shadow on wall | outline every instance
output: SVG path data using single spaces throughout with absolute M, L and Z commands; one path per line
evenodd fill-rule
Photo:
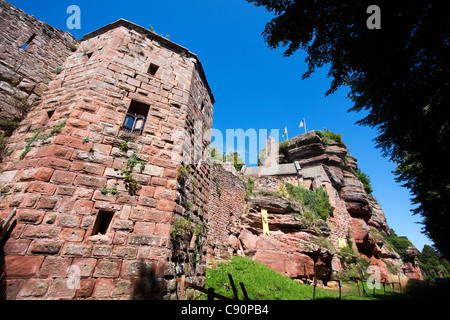
M 134 287 L 132 297 L 133 300 L 163 300 L 163 281 L 161 276 L 156 272 L 156 268 L 153 263 L 149 264 L 141 260 L 139 264 L 139 276 L 137 281 Z
M 3 248 L 4 247 L 0 246 L 0 300 L 6 300 L 6 279 L 5 264 L 5 260 Z
M 0 225 L 0 300 L 5 300 L 7 299 L 7 295 L 6 272 L 6 266 L 5 261 L 4 246 L 9 238 L 17 223 L 15 219 L 9 228 L 8 227 L 6 222 L 6 226 L 1 224 Z

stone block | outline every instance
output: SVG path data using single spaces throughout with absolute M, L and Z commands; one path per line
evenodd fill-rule
M 62 250 L 62 256 L 67 256 L 86 257 L 90 255 L 93 245 L 93 244 L 86 243 L 80 244 L 70 243 L 66 243 L 68 244 L 65 244 Z
M 146 164 L 144 169 L 142 173 L 148 175 L 156 177 L 162 177 L 164 173 L 164 168 L 157 166 L 149 164 Z
M 31 242 L 31 240 L 27 239 L 14 239 L 10 238 L 7 242 L 4 247 L 4 254 L 7 255 L 24 255 L 28 248 Z
M 69 136 L 67 136 L 60 134 L 53 140 L 54 144 L 58 145 L 62 145 L 66 147 L 69 147 L 80 150 L 87 151 L 89 150 L 89 145 L 87 144 L 83 144 L 82 139 Z
M 114 286 L 113 290 L 111 294 L 113 297 L 116 296 L 123 296 L 121 295 L 129 296 L 132 292 L 133 287 L 133 283 L 131 281 L 127 280 L 117 280 L 115 281 L 114 282 Z
M 54 171 L 54 169 L 48 168 L 35 168 L 33 169 L 29 169 L 24 171 L 20 177 L 20 181 L 28 181 L 35 180 L 47 182 L 51 180 L 50 179 Z
M 145 217 L 145 221 L 152 222 L 162 223 L 166 221 L 166 213 L 162 211 L 152 209 L 147 211 Z
M 92 297 L 97 298 L 105 298 L 110 296 L 113 289 L 113 285 L 114 281 L 113 279 L 97 279 L 92 293 Z
M 71 265 L 72 258 L 63 258 L 55 256 L 47 256 L 41 266 L 38 275 L 39 278 L 53 278 L 55 277 L 62 278 L 66 277 L 67 273 L 67 268 Z
M 106 179 L 104 178 L 95 177 L 86 175 L 78 175 L 74 182 L 76 185 L 89 187 L 92 188 L 102 188 L 106 182 Z
M 147 212 L 148 212 L 148 210 L 147 208 L 139 207 L 133 207 L 131 210 L 131 216 L 130 214 L 131 219 L 135 221 L 140 220 L 144 220 Z
M 62 228 L 52 226 L 40 225 L 26 225 L 22 233 L 22 237 L 24 238 L 43 239 L 52 239 L 56 238 L 59 233 L 61 229 Z
M 77 172 L 83 174 L 91 174 L 99 176 L 103 175 L 105 168 L 103 165 L 90 163 L 86 162 L 76 161 L 71 164 L 70 171 Z
M 14 171 L 9 171 L 0 173 L 0 183 L 8 183 L 12 182 L 14 178 L 18 171 L 16 170 Z
M 153 198 L 155 193 L 155 187 L 151 186 L 142 186 L 138 193 L 140 196 Z
M 63 228 L 59 235 L 59 239 L 69 242 L 79 242 L 83 241 L 84 237 L 86 231 L 82 229 L 76 228 Z
M 36 208 L 39 209 L 45 209 L 49 210 L 54 209 L 58 201 L 58 198 L 56 197 L 48 197 L 44 196 L 46 197 L 41 197 L 38 203 Z
M 151 236 L 152 235 L 131 235 L 129 238 L 129 244 L 132 245 L 140 245 L 155 246 L 159 246 L 160 242 L 160 237 L 155 235 Z
M 94 277 L 103 278 L 115 278 L 119 276 L 120 270 L 122 263 L 122 262 L 118 260 L 109 259 L 107 260 L 99 260 L 94 271 Z
M 156 209 L 163 211 L 175 211 L 176 206 L 176 202 L 174 201 L 164 199 L 160 199 L 158 202 Z
M 29 209 L 19 209 L 16 211 L 16 215 L 18 222 L 29 224 L 40 224 L 42 221 L 45 214 L 45 211 L 41 211 Z
M 152 235 L 155 233 L 155 229 L 156 225 L 154 222 L 147 222 L 137 221 L 135 224 L 134 233 L 138 235 Z
M 167 179 L 165 178 L 152 177 L 151 182 L 152 185 L 156 186 L 160 186 L 164 187 L 167 186 Z
M 75 228 L 79 226 L 81 222 L 81 216 L 70 214 L 63 214 L 59 216 L 58 221 L 58 226 L 69 228 Z
M 97 259 L 93 258 L 74 258 L 72 264 L 72 266 L 77 267 L 79 268 L 81 277 L 91 277 L 93 274 L 95 267 L 97 263 Z
M 6 274 L 12 278 L 16 277 L 21 278 L 29 278 L 35 276 L 39 269 L 44 259 L 44 256 L 16 256 L 12 255 L 10 256 L 6 256 L 5 258 Z
M 76 200 L 72 208 L 72 213 L 77 214 L 83 215 L 87 215 L 91 214 L 94 203 L 93 201 L 85 200 Z
M 21 288 L 21 289 L 18 294 L 18 297 L 29 298 L 29 297 L 33 297 L 35 298 L 44 296 L 47 292 L 51 282 L 51 280 L 43 279 L 30 279 L 25 282 Z
M 34 182 L 31 182 L 26 190 L 26 192 L 31 193 L 37 193 L 49 195 L 53 195 L 56 189 L 56 185 L 51 184 L 46 182 L 36 181 L 32 181 Z
M 171 225 L 167 224 L 160 223 L 156 223 L 155 234 L 160 236 L 163 237 L 169 237 L 171 232 Z
M 94 245 L 92 253 L 92 256 L 99 257 L 108 257 L 111 255 L 112 251 L 112 246 L 110 245 L 96 245 L 98 244 Z
M 131 246 L 115 246 L 113 252 L 113 257 L 123 259 L 132 259 L 136 258 L 137 252 L 138 251 L 137 247 Z
M 52 285 L 48 294 L 48 296 L 52 298 L 65 299 L 71 299 L 75 296 L 76 290 L 77 289 L 73 286 L 69 286 L 68 283 L 69 279 L 55 279 Z
M 154 194 L 154 198 L 157 199 L 162 199 L 174 201 L 176 198 L 176 191 L 161 187 L 156 187 Z
M 20 203 L 19 208 L 33 208 L 39 200 L 40 196 L 39 194 L 25 194 L 22 198 Z
M 62 195 L 71 196 L 73 195 L 75 191 L 75 187 L 65 186 L 58 186 L 56 191 L 56 195 Z
M 33 243 L 32 244 L 30 248 L 30 253 L 33 254 L 40 254 L 51 255 L 58 254 L 63 243 L 64 242 L 58 241 L 51 241 L 46 240 L 42 241 L 37 241 Z
M 138 205 L 142 205 L 143 206 L 155 208 L 157 206 L 158 202 L 158 200 L 153 198 L 142 196 L 140 196 L 138 201 Z
M 134 225 L 133 221 L 128 220 L 124 220 L 116 219 L 113 223 L 112 227 L 113 227 L 114 230 L 129 231 L 133 231 Z
M 80 287 L 81 288 L 77 289 L 76 294 L 75 296 L 78 298 L 87 298 L 91 296 L 93 291 L 96 280 L 94 279 L 81 279 L 80 283 Z
M 137 260 L 130 260 L 128 261 L 124 261 L 121 273 L 121 277 L 125 278 L 134 277 L 145 276 L 147 271 L 154 265 L 152 262 L 147 261 L 145 262 Z
M 76 174 L 71 172 L 58 170 L 55 170 L 55 171 L 51 179 L 52 184 L 53 183 L 60 184 L 66 184 L 71 185 L 73 182 L 76 176 Z

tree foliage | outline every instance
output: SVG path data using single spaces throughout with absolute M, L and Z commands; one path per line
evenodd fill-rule
M 367 116 L 357 123 L 377 129 L 379 135 L 375 140 L 382 153 L 397 164 L 396 174 L 398 182 L 409 188 L 413 196 L 412 200 L 416 207 L 412 212 L 423 215 L 424 231 L 434 242 L 437 249 L 446 257 L 450 257 L 450 191 L 450 170 L 447 163 L 450 156 L 450 87 L 450 17 L 443 1 L 424 0 L 370 1 L 326 0 L 321 1 L 305 0 L 246 0 L 275 13 L 275 18 L 267 24 L 263 34 L 270 48 L 287 47 L 284 56 L 290 56 L 299 49 L 306 50 L 308 69 L 303 78 L 308 78 L 315 69 L 327 65 L 332 82 L 327 94 L 334 93 L 341 85 L 347 85 L 350 89 L 349 97 L 355 102 L 350 111 L 367 111 Z M 369 30 L 365 24 L 369 16 L 365 11 L 373 3 L 381 8 L 381 30 Z
M 391 246 L 401 257 L 404 260 L 407 256 L 407 250 L 410 246 L 414 246 L 406 236 L 398 236 L 393 229 L 388 230 L 390 234 L 387 238 L 386 236 L 385 239 Z
M 243 159 L 238 152 L 230 152 L 227 156 L 225 152 L 221 152 L 217 147 L 212 147 L 211 150 L 211 159 L 223 162 L 231 162 L 234 166 L 237 171 L 240 171 L 245 164 L 244 160 Z
M 364 188 L 367 194 L 372 194 L 373 190 L 371 185 L 371 181 L 369 177 L 366 173 L 362 172 L 360 168 L 357 168 L 356 171 L 356 175 L 363 185 Z
M 443 256 L 436 251 L 430 246 L 425 245 L 422 251 L 418 257 L 420 267 L 425 280 L 429 282 L 433 282 L 435 278 L 446 278 L 450 277 L 450 262 L 442 257 Z

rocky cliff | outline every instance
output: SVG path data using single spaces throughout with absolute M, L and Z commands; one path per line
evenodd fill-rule
M 365 271 L 369 264 L 380 267 L 381 280 L 388 279 L 391 273 L 416 279 L 423 279 L 417 261 L 417 249 L 411 247 L 405 262 L 386 240 L 389 233 L 389 228 L 383 211 L 377 200 L 367 193 L 356 175 L 357 160 L 348 154 L 346 146 L 342 143 L 325 138 L 313 131 L 303 135 L 286 140 L 280 149 L 280 166 L 272 170 L 260 167 L 237 172 L 230 164 L 213 163 L 209 215 L 209 237 L 208 260 L 211 265 L 216 260 L 226 259 L 235 254 L 250 257 L 291 278 L 313 277 L 315 268 L 318 278 L 326 281 L 344 276 L 358 278 L 360 271 Z M 261 209 L 267 209 L 270 237 L 263 235 L 261 217 Z M 328 197 L 326 203 L 320 195 L 324 191 Z

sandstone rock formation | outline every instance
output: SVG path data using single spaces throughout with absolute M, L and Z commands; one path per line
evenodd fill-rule
M 224 167 L 219 162 L 212 165 L 212 176 L 216 178 L 211 184 L 210 196 L 208 261 L 213 264 L 215 259 L 226 259 L 235 254 L 243 255 L 265 264 L 280 273 L 292 278 L 313 277 L 315 271 L 319 279 L 326 281 L 337 278 L 350 267 L 347 252 L 353 252 L 354 257 L 360 257 L 369 264 L 379 266 L 382 280 L 387 278 L 392 272 L 416 279 L 423 279 L 417 263 L 417 251 L 409 250 L 408 261 L 403 261 L 384 239 L 389 233 L 389 228 L 383 211 L 376 199 L 367 194 L 362 184 L 356 176 L 357 160 L 348 154 L 344 144 L 333 141 L 324 142 L 314 131 L 303 135 L 289 139 L 280 154 L 280 161 L 287 164 L 280 165 L 278 171 L 265 168 L 248 168 L 242 174 Z M 285 182 L 311 190 L 323 187 L 329 197 L 329 201 L 333 209 L 326 222 L 320 219 L 311 220 L 305 212 L 305 207 L 283 191 Z M 270 238 L 263 235 L 260 209 L 267 209 Z M 347 243 L 348 249 L 345 253 L 339 246 L 339 239 Z M 361 271 L 362 265 L 351 261 L 356 271 Z M 293 165 L 294 161 L 301 169 L 296 171 Z M 247 198 L 242 200 L 242 193 L 246 190 Z M 219 219 L 223 221 L 220 229 L 217 224 Z

